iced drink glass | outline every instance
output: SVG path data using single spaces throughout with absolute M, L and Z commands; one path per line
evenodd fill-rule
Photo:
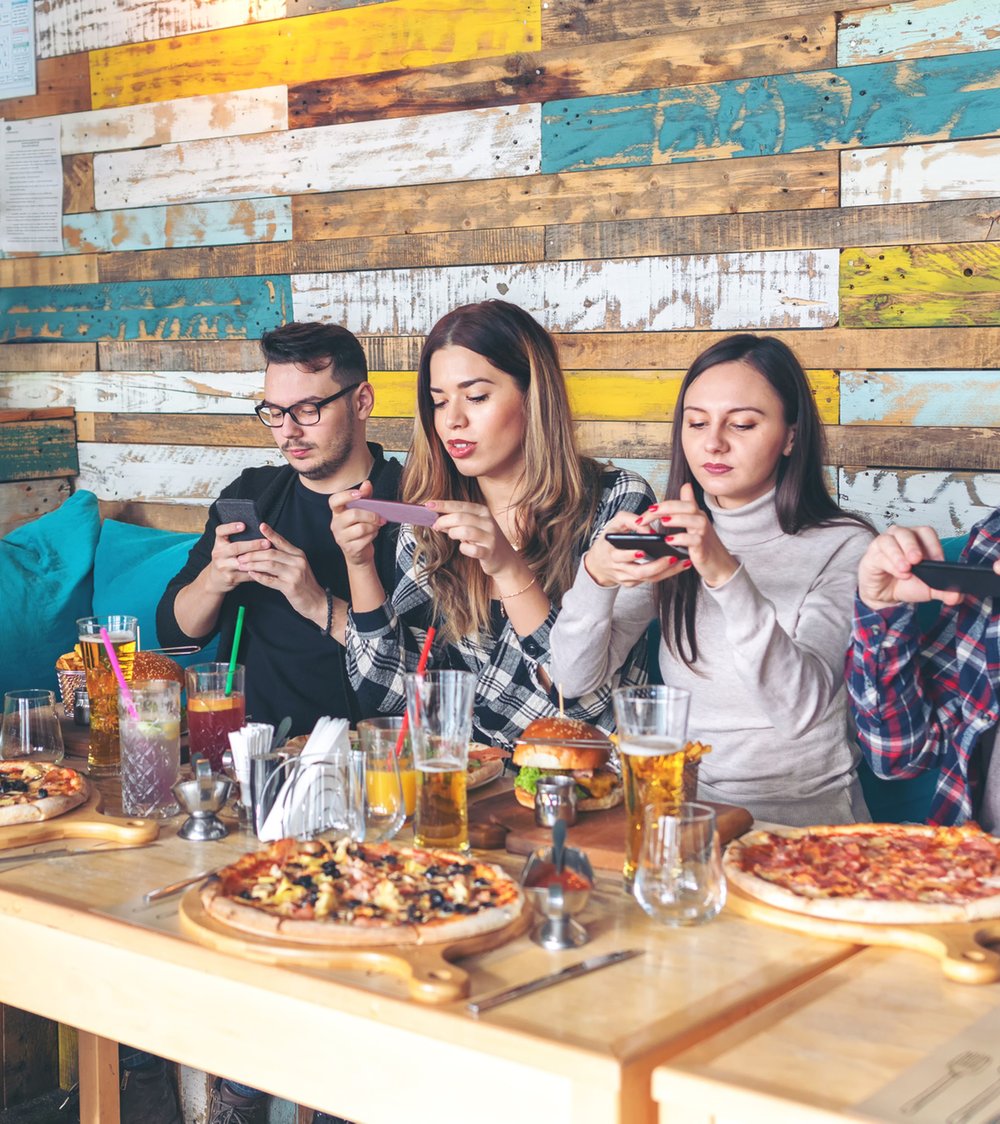
M 130 694 L 136 717 L 119 691 L 119 726 L 121 753 L 122 804 L 126 815 L 163 818 L 176 814 L 180 810 L 171 788 L 177 780 L 180 761 L 180 685 L 173 680 L 140 680 L 130 684 Z
M 241 729 L 246 720 L 243 665 L 236 664 L 233 673 L 231 687 L 228 693 L 229 664 L 220 662 L 194 664 L 186 670 L 188 734 L 191 757 L 200 754 L 208 759 L 214 772 L 222 771 L 222 754 L 229 749 L 228 733 Z
M 77 619 L 78 638 L 86 673 L 86 682 L 91 714 L 88 771 L 93 776 L 115 776 L 119 770 L 118 684 L 100 632 L 102 628 L 106 630 L 126 681 L 131 681 L 137 642 L 137 617 L 125 615 L 102 616 Z

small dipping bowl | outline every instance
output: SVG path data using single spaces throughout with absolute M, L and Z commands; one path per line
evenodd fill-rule
M 552 847 L 537 850 L 529 857 L 521 876 L 522 889 L 528 899 L 545 920 L 532 936 L 533 940 L 547 950 L 556 951 L 582 946 L 589 940 L 586 929 L 572 918 L 586 907 L 594 882 L 593 870 L 585 852 L 568 846 L 563 853 L 563 868 L 561 875 L 557 875 L 552 860 Z
M 541 775 L 537 780 L 534 805 L 534 818 L 536 826 L 551 827 L 559 820 L 564 820 L 569 827 L 577 822 L 577 805 L 576 782 L 572 777 L 560 774 Z
M 185 839 L 197 841 L 209 841 L 223 838 L 227 833 L 227 828 L 216 814 L 226 802 L 232 790 L 233 782 L 225 776 L 213 774 L 206 760 L 198 760 L 195 778 L 175 783 L 171 788 L 183 810 L 189 813 L 189 817 L 178 831 L 178 835 Z

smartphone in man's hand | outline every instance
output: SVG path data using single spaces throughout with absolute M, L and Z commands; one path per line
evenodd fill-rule
M 254 500 L 239 498 L 221 498 L 216 501 L 217 512 L 221 523 L 230 523 L 241 522 L 246 526 L 244 531 L 235 533 L 229 536 L 229 542 L 244 542 L 263 539 L 260 524 L 260 520 Z

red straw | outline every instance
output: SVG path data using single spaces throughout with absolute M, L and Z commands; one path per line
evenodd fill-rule
M 417 674 L 424 674 L 435 634 L 435 627 L 429 626 L 426 635 L 424 644 L 417 665 Z M 404 712 L 401 727 L 395 748 L 397 758 L 401 756 L 403 746 L 408 730 L 408 713 Z

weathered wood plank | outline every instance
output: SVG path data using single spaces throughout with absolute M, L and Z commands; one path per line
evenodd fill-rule
M 263 362 L 258 338 L 243 340 L 190 341 L 180 340 L 167 343 L 156 341 L 100 341 L 97 345 L 97 368 L 102 371 L 196 371 L 203 372 L 256 371 L 261 369 Z M 39 365 L 37 369 L 63 369 L 57 364 Z M 0 360 L 5 350 L 0 346 Z M 88 369 L 96 365 L 92 362 L 86 365 Z
M 869 425 L 910 427 L 959 426 L 989 426 L 1000 428 L 1000 379 L 996 370 L 862 371 L 844 370 L 840 377 L 840 421 L 857 427 Z
M 125 43 L 136 43 L 259 21 L 280 19 L 285 13 L 283 0 L 173 0 L 169 5 L 152 0 L 48 0 L 38 8 L 36 18 L 37 52 L 43 57 L 64 55 L 74 51 L 88 51 Z
M 542 107 L 542 172 L 668 163 L 675 160 L 735 158 L 773 153 L 976 137 L 1000 129 L 1000 50 L 968 54 L 890 62 L 673 89 L 664 87 L 637 93 L 556 101 Z
M 0 484 L 0 538 L 4 537 L 13 529 L 59 507 L 72 492 L 71 480 L 64 478 L 53 478 L 44 480 L 32 480 Z
M 100 209 L 365 188 L 440 181 L 485 179 L 536 174 L 539 162 L 538 106 L 466 111 L 414 118 L 331 126 L 274 134 L 206 140 L 148 150 L 97 154 L 94 158 L 95 196 Z
M 993 137 L 979 140 L 882 148 L 841 153 L 841 201 L 844 206 L 868 203 L 897 203 L 996 196 L 998 179 L 997 169 L 1000 165 L 1000 138 Z
M 32 96 L 0 100 L 0 119 L 20 120 L 38 117 L 87 111 L 91 108 L 89 60 L 86 52 L 56 59 L 39 59 L 37 63 L 36 84 L 37 93 Z
M 1000 9 L 981 0 L 910 0 L 902 4 L 897 1 L 884 7 L 860 12 L 843 12 L 838 30 L 837 51 L 839 65 L 856 64 L 884 59 L 921 58 L 928 56 L 987 50 L 994 46 L 1000 36 Z
M 140 503 L 124 500 L 99 500 L 99 510 L 102 517 L 141 526 L 187 533 L 199 533 L 205 528 L 210 499 L 198 504 L 160 504 Z
M 4 1005 L 0 1010 L 0 1038 L 4 1062 L 0 1076 L 2 1091 L 0 1102 L 5 1109 L 13 1109 L 52 1089 L 58 1078 L 57 1024 L 41 1016 Z
M 73 407 L 48 407 L 35 408 L 28 406 L 15 407 L 0 409 L 0 423 L 73 418 L 75 413 Z
M 552 0 L 543 7 L 542 42 L 552 47 L 714 27 L 730 23 L 744 23 L 748 15 L 748 0 L 672 0 L 668 3 L 658 0 L 603 0 L 602 4 L 588 0 Z M 753 0 L 752 11 L 754 20 L 774 20 L 782 22 L 808 15 L 827 15 L 830 9 L 828 0 Z M 852 9 L 884 6 L 886 0 L 858 0 L 851 4 Z
M 390 0 L 380 4 L 283 19 L 279 36 L 267 23 L 248 24 L 91 52 L 91 77 L 93 106 L 125 105 L 276 84 L 293 85 L 318 79 L 432 65 L 463 59 L 497 56 L 538 48 L 540 44 L 540 0 L 481 0 L 472 8 L 463 0 Z
M 76 285 L 93 283 L 99 280 L 97 259 L 90 256 L 53 256 L 29 257 L 18 255 L 13 257 L 0 258 L 0 288 L 23 286 L 56 285 L 72 284 Z
M 9 341 L 6 345 L 0 344 L 0 372 L 27 372 L 56 370 L 65 372 L 92 370 L 96 364 L 97 349 L 94 343 L 14 343 Z
M 63 210 L 65 214 L 94 211 L 95 204 L 93 157 L 87 153 L 63 157 Z
M 294 236 L 302 242 L 349 237 L 408 235 L 445 230 L 527 226 L 686 215 L 697 215 L 837 206 L 839 162 L 836 153 L 811 152 L 739 161 L 700 162 L 648 168 L 633 168 L 497 179 L 467 183 L 457 182 L 301 196 L 292 199 Z
M 835 250 L 718 255 L 710 258 L 668 257 L 595 262 L 546 263 L 507 267 L 455 267 L 401 271 L 361 271 L 350 274 L 295 274 L 291 281 L 297 319 L 331 319 L 364 333 L 422 333 L 449 309 L 471 301 L 501 297 L 523 306 L 552 331 L 592 331 L 735 328 L 821 327 L 836 322 L 836 297 L 830 286 Z
M 962 242 L 1000 238 L 1000 226 L 995 219 L 1000 210 L 1000 196 L 985 200 L 960 200 L 918 204 L 788 210 L 748 214 L 650 219 L 587 224 L 550 225 L 545 232 L 545 255 L 548 260 L 642 256 L 661 253 L 722 253 L 736 245 L 746 250 L 891 245 L 919 242 Z
M 863 426 L 828 426 L 826 430 L 828 446 L 827 462 L 837 465 L 860 465 L 901 468 L 931 468 L 935 469 L 1000 472 L 1000 429 L 981 426 L 952 428 L 941 426 L 923 428 L 916 430 L 900 426 L 867 425 Z
M 660 86 L 678 86 L 713 80 L 791 72 L 835 64 L 835 26 L 829 14 L 774 24 L 749 23 L 615 42 L 593 42 L 567 49 L 537 51 L 506 56 L 315 81 L 289 88 L 289 122 L 297 128 L 383 117 L 405 116 L 503 104 L 520 104 Z
M 161 339 L 259 337 L 262 331 L 291 319 L 291 294 L 287 277 L 206 279 L 197 282 L 157 281 L 103 285 L 13 288 L 0 292 L 0 340 L 27 339 L 59 339 L 67 341 L 90 339 Z
M 943 537 L 966 533 L 974 523 L 1000 505 L 1000 474 L 933 471 L 891 471 L 880 469 L 843 468 L 839 473 L 840 502 L 848 509 L 867 515 L 881 530 L 894 523 L 909 525 L 930 525 Z
M 992 243 L 845 249 L 841 257 L 841 323 L 847 327 L 899 326 L 926 327 L 945 325 L 1000 325 L 1000 242 Z
M 75 424 L 71 418 L 15 421 L 0 425 L 0 482 L 74 476 L 78 470 Z
M 444 232 L 425 235 L 340 239 L 310 243 L 257 244 L 235 248 L 206 247 L 194 249 L 105 255 L 97 259 L 100 280 L 137 280 L 147 276 L 170 277 L 195 277 L 268 274 L 307 271 L 336 272 L 366 268 L 400 268 L 474 263 L 507 263 L 543 260 L 544 252 L 544 229 L 540 227 L 510 229 Z
M 288 87 L 281 85 L 227 93 L 186 97 L 158 103 L 98 109 L 85 112 L 58 115 L 61 132 L 61 150 L 64 155 L 140 148 L 215 137 L 283 131 L 288 129 Z

